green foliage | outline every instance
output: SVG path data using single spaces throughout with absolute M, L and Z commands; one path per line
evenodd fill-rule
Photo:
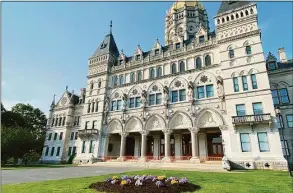
M 74 159 L 76 155 L 74 154 L 75 155 L 71 155 L 68 160 L 67 163 L 68 164 L 72 164 Z
M 40 155 L 34 151 L 30 151 L 30 152 L 24 154 L 23 159 L 25 165 L 27 165 L 27 163 L 35 163 L 39 161 L 40 157 Z

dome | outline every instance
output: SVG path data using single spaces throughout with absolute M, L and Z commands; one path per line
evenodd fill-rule
M 173 13 L 177 10 L 184 7 L 186 3 L 187 8 L 188 7 L 197 7 L 197 5 L 200 9 L 204 9 L 200 2 L 196 0 L 190 1 L 179 0 L 175 2 L 169 10 L 168 13 L 168 15 Z

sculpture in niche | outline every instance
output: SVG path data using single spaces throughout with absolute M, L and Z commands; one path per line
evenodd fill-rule
M 142 107 L 146 107 L 147 103 L 147 94 L 146 90 L 143 90 L 142 92 L 142 96 L 141 94 L 142 98 L 141 101 Z
M 164 96 L 164 102 L 163 100 L 165 106 L 166 105 L 168 104 L 169 96 L 169 90 L 167 86 L 164 86 L 163 90 Z
M 125 111 L 126 110 L 127 96 L 124 92 L 122 99 L 123 99 L 122 102 L 122 110 Z
M 188 90 L 187 94 L 188 98 L 189 101 L 193 101 L 193 83 L 190 81 L 188 84 Z
M 109 98 L 108 96 L 105 100 L 104 109 L 105 112 L 108 112 L 109 110 Z
M 206 112 L 208 113 L 205 113 L 203 117 L 201 118 L 200 125 L 206 127 L 211 126 L 215 126 L 216 124 L 216 123 L 213 119 L 213 117 L 211 113 L 210 112 Z
M 160 122 L 157 120 L 156 119 L 153 123 L 152 128 L 160 128 L 161 126 Z
M 136 95 L 138 92 L 135 88 L 132 92 L 133 95 Z
M 217 93 L 219 98 L 223 100 L 224 98 L 224 93 L 223 80 L 221 78 L 217 78 Z

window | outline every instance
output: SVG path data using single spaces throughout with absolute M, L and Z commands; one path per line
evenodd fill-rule
M 98 102 L 96 102 L 95 112 L 98 112 Z
M 249 134 L 247 133 L 240 133 L 240 137 L 241 145 L 242 152 L 250 152 L 251 150 L 250 145 L 250 141 Z
M 113 86 L 117 86 L 118 82 L 118 77 L 117 76 L 113 76 L 113 80 L 112 78 L 113 82 Z
M 293 114 L 289 114 L 291 115 L 286 115 L 287 123 L 287 124 L 289 128 L 293 128 Z
M 94 83 L 90 83 L 90 89 L 91 91 L 94 87 Z
M 248 89 L 247 77 L 246 76 L 242 76 L 242 80 L 243 90 L 245 91 L 249 90 Z
M 97 125 L 97 121 L 95 119 L 92 124 L 92 129 L 96 129 Z
M 268 69 L 271 70 L 275 70 L 276 68 L 276 62 L 274 61 L 272 61 L 268 63 Z
M 142 73 L 143 72 L 139 71 L 137 73 L 137 81 L 141 81 L 142 79 Z
M 135 108 L 140 107 L 141 101 L 141 97 L 132 97 L 134 98 L 130 98 L 129 101 L 129 108 Z
M 158 67 L 157 70 L 157 77 L 161 77 L 162 75 L 162 67 Z
M 180 72 L 184 72 L 185 70 L 185 64 L 182 60 L 179 65 L 179 70 Z
M 172 91 L 172 102 L 177 102 L 178 100 L 178 91 Z
M 260 152 L 269 152 L 269 144 L 267 134 L 266 132 L 259 132 L 258 134 L 257 132 L 259 146 Z
M 80 116 L 78 116 L 77 119 L 77 125 L 80 125 Z
M 134 108 L 135 98 L 130 98 L 129 101 L 129 108 Z
M 158 56 L 159 54 L 159 49 L 156 49 L 155 52 L 155 56 Z
M 213 85 L 207 85 L 206 88 L 206 94 L 207 98 L 212 97 L 214 96 L 213 87 Z
M 54 136 L 54 140 L 58 139 L 57 138 L 57 133 L 55 133 Z
M 75 155 L 76 153 L 76 146 L 74 146 L 72 150 L 72 155 Z
M 122 101 L 121 100 L 117 100 L 117 110 L 121 110 L 122 105 Z
M 136 60 L 140 60 L 141 59 L 141 55 L 136 55 Z
M 280 103 L 278 95 L 278 91 L 279 90 L 275 89 L 273 90 L 272 91 L 272 96 L 274 105 L 278 105 Z
M 203 43 L 205 41 L 204 36 L 200 36 L 199 39 L 199 43 Z
M 74 117 L 74 121 L 73 126 L 77 125 L 77 117 Z
M 234 51 L 235 50 L 231 49 L 229 51 L 229 58 L 234 58 Z
M 238 78 L 236 77 L 233 78 L 234 92 L 239 92 L 239 89 Z
M 149 105 L 155 105 L 155 94 L 151 94 L 150 96 L 149 94 Z
M 156 105 L 161 104 L 162 100 L 162 98 L 161 93 L 155 93 L 157 94 L 153 94 L 149 95 L 149 105 L 151 106 L 152 105 Z
M 255 74 L 251 74 L 251 78 L 252 86 L 253 89 L 257 89 L 258 87 L 257 83 L 256 76 Z
M 198 99 L 205 98 L 205 95 L 204 86 L 200 86 L 198 87 L 197 88 L 197 97 Z
M 49 147 L 46 147 L 45 156 L 48 156 L 49 151 Z
M 185 101 L 186 100 L 186 96 L 185 89 L 181 90 L 179 90 L 179 101 Z
M 69 147 L 68 152 L 68 156 L 71 156 L 72 148 L 73 147 Z
M 246 115 L 245 106 L 244 104 L 240 104 L 236 105 L 236 112 L 237 116 L 245 116 Z
M 171 72 L 172 74 L 176 73 L 176 64 L 174 62 L 171 67 Z
M 284 124 L 282 115 L 278 115 L 277 117 L 276 115 L 276 120 L 280 127 L 278 128 L 284 128 Z
M 75 132 L 75 140 L 77 140 L 78 136 L 78 132 Z
M 71 132 L 70 140 L 73 140 L 74 138 L 74 132 Z
M 249 55 L 251 54 L 251 46 L 246 46 L 246 54 Z
M 279 91 L 280 99 L 281 103 L 285 104 L 289 103 L 289 100 L 287 88 L 281 88 L 283 89 L 279 89 Z
M 54 154 L 55 147 L 52 147 L 51 152 L 51 156 L 55 155 Z
M 281 144 L 284 157 L 285 156 L 290 156 L 290 154 L 288 146 L 287 140 L 281 140 Z
M 91 103 L 88 103 L 88 106 L 87 113 L 90 113 L 91 107 Z
M 236 13 L 236 19 L 240 18 L 239 17 L 238 13 Z
M 180 43 L 176 43 L 175 46 L 176 49 L 179 49 L 180 47 Z
M 124 83 L 124 76 L 122 74 L 119 78 L 119 85 L 123 85 Z
M 244 16 L 243 12 L 241 12 L 240 15 L 242 18 Z
M 116 101 L 112 101 L 111 111 L 121 110 L 122 100 L 118 100 Z
M 246 9 L 245 13 L 247 17 L 248 15 L 249 14 L 247 10 Z
M 82 146 L 82 153 L 85 153 L 86 147 L 86 143 L 85 145 L 86 141 L 83 141 Z
M 55 126 L 57 126 L 58 122 L 58 118 L 56 118 L 55 121 Z
M 95 106 L 95 102 L 92 102 L 91 108 L 92 106 L 91 111 L 92 112 L 94 112 Z
M 260 101 L 259 103 L 255 103 L 251 104 L 253 105 L 253 111 L 255 115 L 262 114 L 263 114 L 262 104 Z
M 172 100 L 170 100 L 174 103 L 175 102 L 184 101 L 186 100 L 186 96 L 185 89 L 181 89 L 181 90 L 172 91 L 171 94 Z
M 59 156 L 60 152 L 60 147 L 57 147 L 56 157 L 57 156 Z
M 93 153 L 94 149 L 93 142 L 95 141 L 91 140 L 90 143 L 89 153 Z
M 89 123 L 89 121 L 86 121 L 85 124 L 85 129 L 88 129 Z
M 98 88 L 101 88 L 101 81 L 99 81 L 98 84 Z
M 62 122 L 62 117 L 59 118 L 59 122 L 58 126 L 61 126 Z
M 150 77 L 151 79 L 155 78 L 155 69 L 154 68 L 150 68 Z
M 53 133 L 49 133 L 48 140 L 49 142 L 51 140 L 52 134 Z
M 136 97 L 135 100 L 135 105 L 136 109 L 138 107 L 140 107 L 141 101 L 141 97 Z
M 206 55 L 205 58 L 205 66 L 210 66 L 211 64 L 211 59 L 210 55 Z
M 55 118 L 53 118 L 51 123 L 51 127 L 55 126 L 54 125 Z
M 198 69 L 202 68 L 202 66 L 200 57 L 197 57 L 196 60 L 196 69 Z
M 63 138 L 63 132 L 61 132 L 59 138 L 59 140 L 62 140 Z

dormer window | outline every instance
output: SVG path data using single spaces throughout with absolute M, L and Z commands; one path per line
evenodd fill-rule
M 119 60 L 119 65 L 122 65 L 123 64 L 123 60 Z
M 271 70 L 276 70 L 276 62 L 274 61 L 272 61 L 268 63 L 268 69 Z
M 155 52 L 155 56 L 158 56 L 159 54 L 159 49 L 156 49 Z
M 204 41 L 204 36 L 200 36 L 199 39 L 199 43 L 203 43 Z
M 180 43 L 176 43 L 175 45 L 175 49 L 180 49 Z
M 136 55 L 136 60 L 140 60 L 141 59 L 141 55 Z

